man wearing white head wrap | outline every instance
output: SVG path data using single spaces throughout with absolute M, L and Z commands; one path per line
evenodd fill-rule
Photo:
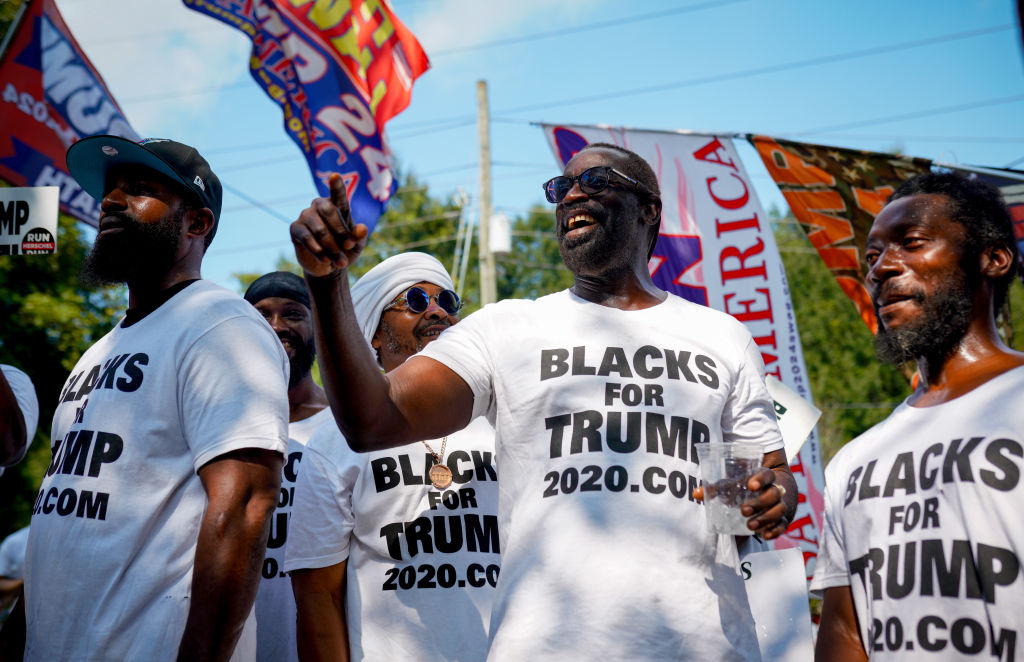
M 308 440 L 295 490 L 284 569 L 290 572 L 298 611 L 298 649 L 302 660 L 369 659 L 484 660 L 487 649 L 487 627 L 499 566 L 496 469 L 493 459 L 494 430 L 483 416 L 449 436 L 367 454 L 353 452 L 335 425 L 324 425 Z M 383 370 L 391 371 L 457 321 L 460 304 L 444 267 L 433 257 L 419 252 L 389 257 L 365 274 L 352 288 L 353 310 L 363 337 Z
M 363 335 L 372 348 L 372 340 L 377 331 L 384 308 L 410 287 L 421 282 L 427 282 L 448 290 L 454 290 L 452 279 L 440 261 L 428 254 L 419 252 L 407 252 L 387 258 L 364 274 L 352 288 L 352 298 L 356 317 Z

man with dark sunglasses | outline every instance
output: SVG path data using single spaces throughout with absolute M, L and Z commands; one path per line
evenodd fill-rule
M 303 279 L 294 273 L 275 271 L 257 278 L 247 289 L 243 296 L 264 318 L 278 337 L 289 359 L 290 373 L 288 387 L 289 420 L 287 453 L 281 476 L 281 491 L 271 524 L 266 553 L 262 565 L 262 575 L 255 603 L 257 626 L 256 662 L 297 662 L 296 643 L 295 605 L 290 583 L 283 569 L 295 485 L 305 445 L 316 430 L 331 419 L 324 390 L 313 380 L 312 369 L 316 357 L 311 304 Z
M 409 444 L 365 454 L 351 450 L 336 425 L 325 425 L 312 436 L 305 450 L 295 492 L 284 568 L 291 573 L 298 613 L 298 642 L 302 660 L 484 660 L 487 650 L 487 627 L 499 566 L 496 468 L 493 460 L 494 430 L 483 416 L 461 430 L 437 439 L 425 435 Z M 392 371 L 456 323 L 461 303 L 442 264 L 429 255 L 413 252 L 390 257 L 371 269 L 352 287 L 355 321 L 382 370 Z
M 564 263 L 575 275 L 573 288 L 532 301 L 505 301 L 483 308 L 386 377 L 375 374 L 350 321 L 346 271 L 365 243 L 366 227 L 352 224 L 340 177 L 332 177 L 332 198 L 316 200 L 292 226 L 292 238 L 314 300 L 319 324 L 339 340 L 321 351 L 328 374 L 325 385 L 338 421 L 353 448 L 367 452 L 407 442 L 418 434 L 440 436 L 494 407 L 501 482 L 502 573 L 492 614 L 490 660 L 644 659 L 649 660 L 760 660 L 760 655 L 732 537 L 712 535 L 707 528 L 693 446 L 697 443 L 747 442 L 761 444 L 764 468 L 747 483 L 758 495 L 743 506 L 750 530 L 770 539 L 783 534 L 795 510 L 797 494 L 763 378 L 763 363 L 748 330 L 734 318 L 666 293 L 654 285 L 647 267 L 662 215 L 657 178 L 638 155 L 613 145 L 597 144 L 582 149 L 544 190 L 556 201 L 556 234 Z

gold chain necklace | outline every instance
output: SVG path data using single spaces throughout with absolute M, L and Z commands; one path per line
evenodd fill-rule
M 444 489 L 451 485 L 452 481 L 452 472 L 447 466 L 443 464 L 443 458 L 447 439 L 446 435 L 442 441 L 440 455 L 434 451 L 426 441 L 421 441 L 435 460 L 435 464 L 430 468 L 428 476 L 431 483 L 438 489 Z

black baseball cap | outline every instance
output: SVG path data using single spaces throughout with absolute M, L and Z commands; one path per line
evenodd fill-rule
M 135 142 L 115 135 L 97 135 L 84 138 L 71 145 L 66 156 L 68 171 L 83 189 L 98 201 L 102 200 L 107 173 L 111 167 L 123 164 L 138 164 L 159 172 L 192 192 L 204 206 L 213 212 L 214 224 L 209 236 L 210 240 L 216 232 L 222 203 L 222 187 L 218 178 L 212 171 L 208 163 L 195 148 L 168 139 L 148 138 Z

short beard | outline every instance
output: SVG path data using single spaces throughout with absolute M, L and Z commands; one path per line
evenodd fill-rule
M 608 265 L 614 260 L 621 257 L 622 248 L 611 234 L 606 231 L 603 225 L 598 224 L 588 237 L 578 240 L 570 239 L 563 235 L 559 237 L 559 249 L 564 265 L 574 274 Z
M 971 323 L 974 293 L 981 275 L 961 271 L 944 287 L 923 300 L 920 316 L 914 321 L 894 330 L 886 330 L 880 319 L 875 340 L 876 354 L 880 360 L 898 365 L 921 358 L 944 360 L 950 356 L 965 335 Z
M 296 348 L 295 355 L 289 359 L 290 367 L 290 372 L 288 389 L 291 390 L 310 374 L 316 356 L 315 341 L 312 339 Z
M 117 214 L 125 223 L 121 232 L 107 236 L 98 236 L 82 267 L 82 281 L 87 286 L 99 286 L 113 284 L 127 284 L 162 277 L 173 265 L 181 241 L 180 234 L 185 212 L 183 207 L 176 213 L 160 221 L 152 223 L 139 223 L 126 214 Z

